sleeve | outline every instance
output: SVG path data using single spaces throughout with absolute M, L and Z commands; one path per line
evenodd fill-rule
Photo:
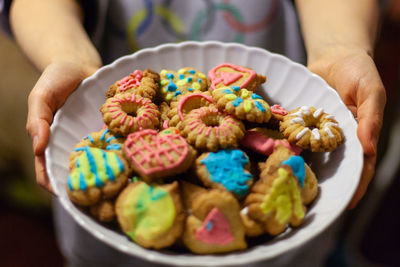
M 11 0 L 0 0 L 0 29 L 4 32 L 9 33 L 7 34 L 11 35 L 11 33 L 9 21 L 9 12 L 11 4 Z

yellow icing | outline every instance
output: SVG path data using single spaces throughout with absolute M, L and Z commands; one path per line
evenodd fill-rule
M 132 190 L 127 198 L 126 197 L 123 213 L 127 218 L 132 218 L 133 230 L 127 233 L 134 241 L 139 237 L 148 240 L 152 240 L 160 236 L 170 229 L 174 221 L 176 213 L 174 204 L 171 196 L 167 191 L 159 187 L 151 187 L 145 183 L 141 183 Z
M 246 89 L 242 89 L 241 92 L 241 97 L 244 99 L 250 96 L 249 91 Z
M 200 90 L 201 89 L 201 85 L 197 82 L 193 82 L 191 87 L 195 90 Z
M 206 77 L 203 73 L 199 72 L 197 73 L 200 78 L 204 80 L 206 79 Z
M 166 96 L 166 100 L 171 100 L 174 96 L 174 94 L 170 93 L 169 92 Z
M 83 190 L 87 187 L 101 186 L 109 180 L 114 180 L 124 169 L 122 163 L 119 159 L 115 152 L 106 152 L 101 149 L 97 148 L 81 148 L 86 152 L 81 153 L 77 159 L 77 165 L 70 174 L 69 179 L 72 189 L 76 190 L 81 189 Z
M 164 79 L 160 81 L 160 84 L 163 86 L 167 85 L 168 83 L 169 85 L 169 80 L 168 79 Z
M 177 86 L 182 86 L 186 84 L 187 82 L 187 80 L 185 79 L 181 79 L 183 80 L 180 80 L 177 82 L 176 83 Z
M 167 70 L 163 69 L 162 71 L 161 69 L 160 75 L 163 76 L 167 76 L 165 75 L 169 72 Z
M 238 97 L 236 95 L 232 94 L 226 94 L 224 97 L 229 100 L 234 100 Z
M 186 70 L 182 68 L 183 69 L 180 69 L 178 70 L 178 74 L 185 74 Z
M 300 192 L 297 185 L 297 181 L 283 168 L 279 168 L 278 173 L 279 177 L 274 180 L 272 187 L 270 191 L 265 197 L 263 201 L 260 206 L 262 211 L 266 214 L 268 214 L 275 211 L 275 219 L 281 224 L 287 223 L 293 214 L 300 219 L 304 218 L 305 214 L 304 210 L 303 210 Z
M 251 111 L 252 107 L 252 105 L 251 101 L 245 100 L 243 106 L 244 104 L 243 108 L 244 106 L 244 111 L 247 113 Z

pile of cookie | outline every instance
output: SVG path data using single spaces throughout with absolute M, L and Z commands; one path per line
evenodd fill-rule
M 299 227 L 303 222 L 308 206 L 318 196 L 318 182 L 316 176 L 300 154 L 304 149 L 313 152 L 332 151 L 343 142 L 343 133 L 334 117 L 320 108 L 303 106 L 289 112 L 279 105 L 270 105 L 255 91 L 267 78 L 247 67 L 224 63 L 209 70 L 207 76 L 195 68 L 187 67 L 177 70 L 163 70 L 159 73 L 148 69 L 135 71 L 112 84 L 106 94 L 107 99 L 101 108 L 105 128 L 89 134 L 76 145 L 70 156 L 70 173 L 67 184 L 68 195 L 73 203 L 86 210 L 96 219 L 105 223 L 117 221 L 120 228 L 131 240 L 146 248 L 161 249 L 174 245 L 184 246 L 194 253 L 201 254 L 222 253 L 246 249 L 249 238 L 264 235 L 279 235 L 289 227 Z

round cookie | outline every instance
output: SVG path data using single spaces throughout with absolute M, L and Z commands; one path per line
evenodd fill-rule
M 92 206 L 91 205 L 89 210 L 91 215 L 95 217 L 98 221 L 108 223 L 113 221 L 116 217 L 115 209 L 115 205 L 114 201 L 110 200 L 103 200 L 98 203 Z
M 85 146 L 76 148 L 74 152 L 78 152 L 74 160 L 74 165 L 70 169 L 70 173 L 67 182 L 67 193 L 72 202 L 81 206 L 91 206 L 97 203 L 103 199 L 109 199 L 117 195 L 120 191 L 127 183 L 130 170 L 125 160 L 120 154 L 113 151 L 108 151 L 97 148 Z
M 262 99 L 262 97 L 250 91 L 245 88 L 241 88 L 237 86 L 232 86 L 230 87 L 220 87 L 212 91 L 212 95 L 215 102 L 219 109 L 227 113 L 235 116 L 240 119 L 249 121 L 250 122 L 265 123 L 269 121 L 271 117 L 271 111 L 269 106 L 267 102 Z
M 233 117 L 218 110 L 213 104 L 209 106 L 193 110 L 189 112 L 181 123 L 179 127 L 182 136 L 184 136 L 189 144 L 193 145 L 196 149 L 210 151 L 216 151 L 219 149 L 230 148 L 234 148 L 238 146 L 238 142 L 244 137 L 244 126 L 241 121 Z
M 189 194 L 191 195 L 190 202 L 184 205 L 190 209 L 191 213 L 187 218 L 184 231 L 182 238 L 183 242 L 189 250 L 197 254 L 210 254 L 223 253 L 245 249 L 247 246 L 245 239 L 244 228 L 239 215 L 240 207 L 238 201 L 227 191 L 217 189 L 205 190 L 199 187 L 193 186 L 188 187 L 183 184 L 183 195 L 187 195 L 186 190 L 189 189 Z
M 114 133 L 126 136 L 130 133 L 144 129 L 154 129 L 158 128 L 160 121 L 160 113 L 157 106 L 149 99 L 141 97 L 141 96 L 129 93 L 115 95 L 113 98 L 108 98 L 101 108 L 101 111 L 103 115 L 103 119 L 108 128 Z
M 185 67 L 178 70 L 177 72 L 163 69 L 160 73 L 161 96 L 165 102 L 170 102 L 176 100 L 179 95 L 184 95 L 190 93 L 206 91 L 208 88 L 208 84 L 207 77 L 197 69 L 190 67 Z
M 117 94 L 126 93 L 130 93 L 138 95 L 153 100 L 157 93 L 159 89 L 159 84 L 160 78 L 158 73 L 149 69 L 145 69 L 144 71 L 138 70 L 133 71 L 132 73 L 111 85 L 109 89 L 106 93 L 106 97 L 108 98 L 112 97 Z
M 157 185 L 149 185 L 141 181 L 137 181 L 128 185 L 121 193 L 118 197 L 116 203 L 116 210 L 117 218 L 123 232 L 131 238 L 135 242 L 141 246 L 147 248 L 160 249 L 172 245 L 180 237 L 183 230 L 184 216 L 181 199 L 177 181 L 171 184 Z
M 288 140 L 291 143 L 295 144 L 300 147 L 311 150 L 313 152 L 321 152 L 332 151 L 336 149 L 336 147 L 342 143 L 344 138 L 342 131 L 334 117 L 326 113 L 321 109 L 316 109 L 313 107 L 303 106 L 288 113 L 280 124 L 280 130 Z

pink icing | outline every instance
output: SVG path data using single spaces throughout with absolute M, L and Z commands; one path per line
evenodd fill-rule
M 212 103 L 213 101 L 211 97 L 207 95 L 200 93 L 195 93 L 182 97 L 184 98 L 181 98 L 178 104 L 178 114 L 180 119 L 183 120 L 184 118 L 182 111 L 182 109 L 185 103 L 192 98 L 199 97 L 205 98 L 208 102 Z
M 246 131 L 244 138 L 240 142 L 240 144 L 256 152 L 264 155 L 268 155 L 272 154 L 275 149 L 278 145 L 282 145 L 292 151 L 295 155 L 299 155 L 301 153 L 302 149 L 299 147 L 291 144 L 285 140 L 282 140 L 270 138 L 259 132 L 255 131 Z
M 125 77 L 121 80 L 117 82 L 117 84 L 119 87 L 119 91 L 122 92 L 132 88 L 132 87 L 136 87 L 140 86 L 143 75 L 142 71 L 138 70 L 136 70 L 128 76 Z
M 213 68 L 208 72 L 208 76 L 211 81 L 211 87 L 214 91 L 216 89 L 216 85 L 223 81 L 225 86 L 227 86 L 233 83 L 239 79 L 244 74 L 237 74 L 241 76 L 228 76 L 225 72 L 221 72 L 217 73 L 217 69 L 224 67 L 230 68 L 236 71 L 244 73 L 248 73 L 250 74 L 248 78 L 240 85 L 240 88 L 244 88 L 248 85 L 250 81 L 256 77 L 256 72 L 253 70 L 248 69 L 241 66 L 236 65 L 229 63 L 221 63 L 223 64 L 217 66 Z
M 235 238 L 232 232 L 231 226 L 230 226 L 229 222 L 222 212 L 220 212 L 218 208 L 213 208 L 209 213 L 205 219 L 203 223 L 202 227 L 197 229 L 195 235 L 197 239 L 205 243 L 209 244 L 226 245 L 233 241 Z
M 164 120 L 163 125 L 163 129 L 167 129 L 169 126 L 169 120 Z
M 279 105 L 275 104 L 276 105 L 271 106 L 271 112 L 275 114 L 283 115 L 284 116 L 288 114 L 288 111 Z
M 157 172 L 162 172 L 176 168 L 186 159 L 189 149 L 185 139 L 179 135 L 158 135 L 157 130 L 148 129 L 136 132 L 135 132 L 128 135 L 123 148 L 125 153 L 128 157 L 140 170 L 143 175 L 150 175 Z M 172 153 L 179 155 L 174 161 L 171 155 Z M 169 162 L 164 163 L 163 158 L 167 158 Z

